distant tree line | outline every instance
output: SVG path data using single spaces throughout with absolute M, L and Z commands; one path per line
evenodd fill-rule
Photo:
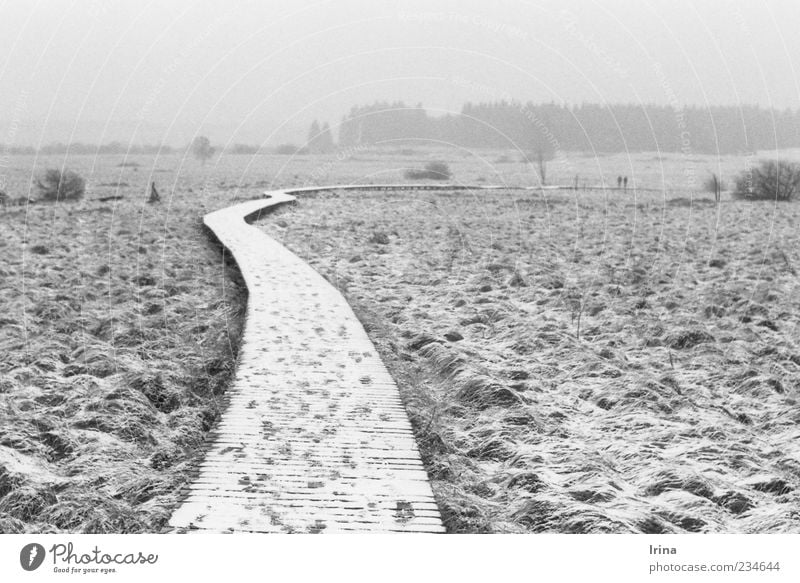
M 800 147 L 800 110 L 779 110 L 750 106 L 673 107 L 668 105 L 596 104 L 571 105 L 507 101 L 464 104 L 460 113 L 440 116 L 429 115 L 422 105 L 408 106 L 401 102 L 377 102 L 370 105 L 353 107 L 342 119 L 338 131 L 338 147 L 343 148 L 407 139 L 434 140 L 471 148 L 517 148 L 537 159 L 549 159 L 557 151 L 574 151 L 607 153 L 647 151 L 681 152 L 685 154 L 736 154 L 756 151 Z M 144 155 L 181 153 L 184 149 L 164 145 L 129 145 L 119 141 L 101 145 L 78 143 L 53 143 L 38 148 L 0 145 L 1 155 L 65 154 L 84 155 Z M 271 149 L 245 144 L 234 144 L 224 147 L 224 154 L 254 154 L 272 151 L 279 154 L 324 154 L 333 152 L 337 146 L 330 125 L 316 120 L 311 124 L 305 144 L 282 144 Z
M 381 102 L 353 108 L 342 120 L 339 131 L 339 147 L 398 139 L 423 139 L 438 140 L 467 147 L 518 148 L 530 152 L 578 151 L 610 153 L 632 151 L 659 151 L 704 154 L 730 154 L 800 146 L 800 111 L 766 109 L 756 106 L 724 106 L 675 108 L 661 105 L 609 105 L 585 104 L 572 106 L 549 103 L 540 104 L 502 101 L 489 103 L 466 104 L 458 115 L 430 116 L 420 105 L 407 106 L 401 102 Z
M 69 144 L 59 142 L 43 145 L 39 149 L 29 146 L 6 146 L 0 145 L 0 152 L 11 155 L 53 155 L 58 154 L 91 155 L 116 154 L 120 155 L 159 154 L 171 154 L 177 150 L 167 145 L 131 145 L 114 142 L 102 145 L 82 143 L 78 142 Z
M 63 143 L 59 142 L 45 145 L 37 149 L 30 146 L 5 146 L 0 143 L 0 155 L 59 155 L 63 154 L 80 155 L 157 155 L 169 155 L 183 152 L 186 148 L 178 148 L 167 145 L 131 145 L 114 142 L 100 145 L 84 143 Z M 264 148 L 254 145 L 236 143 L 225 148 L 225 154 L 234 155 L 252 155 L 276 150 L 281 147 L 271 148 Z M 198 154 L 197 145 L 193 142 L 189 147 L 196 156 Z M 209 145 L 208 150 L 211 154 L 214 148 Z

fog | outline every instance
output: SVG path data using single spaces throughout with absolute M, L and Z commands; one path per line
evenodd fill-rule
M 796 63 L 800 42 L 794 28 L 800 20 L 800 5 L 795 1 L 567 1 L 562 0 L 512 1 L 269 1 L 31 1 L 15 0 L 0 4 L 0 143 L 35 146 L 50 142 L 107 142 L 184 144 L 200 133 L 219 143 L 273 144 L 304 139 L 313 118 L 335 125 L 352 106 L 383 100 L 422 104 L 432 114 L 460 111 L 463 103 L 509 99 L 538 102 L 664 104 L 669 105 L 754 104 L 782 109 L 797 107 L 800 88 Z

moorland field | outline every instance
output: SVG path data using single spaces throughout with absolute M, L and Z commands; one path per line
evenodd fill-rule
M 797 272 L 799 203 L 744 202 L 724 194 L 719 204 L 698 186 L 712 170 L 729 179 L 753 161 L 746 158 L 646 154 L 610 156 L 568 155 L 549 163 L 548 180 L 554 184 L 616 185 L 617 175 L 630 176 L 628 191 L 611 189 L 348 193 L 332 191 L 309 195 L 263 218 L 259 225 L 310 263 L 347 296 L 400 386 L 447 526 L 451 532 L 800 532 L 800 431 Z M 353 150 L 327 156 L 222 156 L 203 165 L 187 157 L 10 157 L 2 171 L 9 196 L 36 198 L 35 179 L 45 168 L 67 166 L 87 178 L 87 193 L 80 202 L 37 203 L 0 210 L 0 532 L 150 532 L 162 529 L 224 403 L 224 391 L 234 367 L 246 295 L 236 271 L 200 226 L 203 213 L 288 185 L 405 182 L 404 171 L 436 158 L 449 163 L 454 183 L 538 185 L 535 169 L 514 152 L 421 149 L 413 147 Z M 162 202 L 146 204 L 149 182 L 156 182 Z

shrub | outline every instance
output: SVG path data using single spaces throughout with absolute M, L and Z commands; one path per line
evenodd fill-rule
M 372 235 L 369 240 L 370 243 L 385 245 L 389 244 L 390 242 L 389 236 L 385 232 L 379 231 L 375 231 Z
M 756 167 L 742 173 L 735 180 L 734 196 L 745 199 L 754 200 L 774 200 L 787 201 L 792 199 L 800 190 L 800 164 L 786 161 L 764 160 Z
M 206 161 L 212 157 L 215 151 L 215 148 L 211 146 L 210 140 L 204 136 L 197 136 L 193 141 L 191 145 L 191 150 L 195 158 L 201 161 L 201 165 L 204 165 Z
M 257 146 L 245 144 L 234 144 L 230 150 L 230 153 L 236 155 L 254 155 L 259 153 L 260 148 Z
M 447 180 L 451 178 L 452 174 L 447 164 L 439 161 L 428 162 L 423 169 L 409 169 L 404 174 L 407 179 L 422 179 L 443 180 Z
M 80 175 L 71 170 L 47 169 L 41 179 L 36 182 L 42 199 L 48 201 L 71 200 L 77 200 L 81 198 L 85 191 L 85 181 Z

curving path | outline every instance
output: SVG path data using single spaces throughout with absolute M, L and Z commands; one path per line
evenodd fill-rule
M 210 438 L 208 449 L 185 498 L 169 520 L 172 531 L 315 532 L 362 531 L 445 532 L 397 387 L 355 315 L 341 294 L 306 263 L 259 229 L 246 224 L 266 209 L 294 200 L 293 193 L 333 190 L 423 189 L 427 190 L 496 189 L 507 187 L 422 185 L 351 185 L 290 189 L 265 193 L 269 197 L 232 206 L 206 215 L 203 222 L 235 258 L 249 290 L 246 320 L 235 380 L 227 392 L 228 405 Z

